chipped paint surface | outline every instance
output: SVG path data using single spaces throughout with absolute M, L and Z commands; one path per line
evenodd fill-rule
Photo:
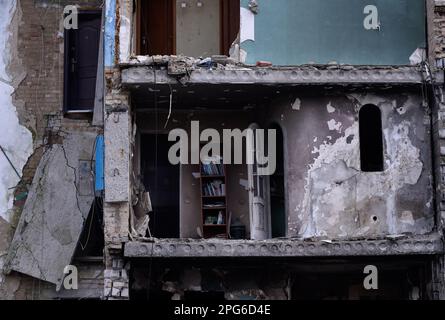
M 288 234 L 303 238 L 326 237 L 333 239 L 346 239 L 360 237 L 378 237 L 386 235 L 403 233 L 424 234 L 431 232 L 434 225 L 434 215 L 431 204 L 432 198 L 430 177 L 428 173 L 430 169 L 430 148 L 428 142 L 428 129 L 423 121 L 424 113 L 420 97 L 413 94 L 379 94 L 357 93 L 346 95 L 340 93 L 326 97 L 320 97 L 308 95 L 299 95 L 300 104 L 304 104 L 305 108 L 296 113 L 292 109 L 286 108 L 287 103 L 294 104 L 295 97 L 274 106 L 272 119 L 280 119 L 284 130 L 287 134 L 287 167 L 288 177 L 286 190 L 289 201 L 288 218 Z M 377 105 L 381 109 L 384 143 L 384 172 L 362 172 L 360 165 L 360 149 L 358 116 L 360 107 L 369 103 Z M 306 148 L 294 148 L 298 145 Z
M 415 185 L 419 179 L 422 171 L 423 165 L 420 159 L 420 151 L 412 145 L 409 137 L 410 127 L 407 121 L 385 131 L 386 144 L 400 146 L 395 150 L 389 150 L 386 161 L 386 171 L 379 173 L 366 173 L 360 171 L 360 160 L 358 126 L 357 122 L 346 130 L 345 134 L 333 143 L 325 143 L 318 148 L 314 148 L 313 153 L 318 155 L 308 172 L 304 204 L 301 209 L 304 216 L 312 215 L 301 231 L 304 236 L 330 236 L 337 235 L 337 229 L 339 237 L 354 237 L 367 235 L 376 228 L 368 223 L 361 225 L 363 211 L 372 210 L 369 206 L 369 202 L 381 203 L 383 211 L 377 217 L 378 221 L 366 221 L 371 223 L 384 224 L 383 232 L 393 234 L 408 231 L 414 225 L 413 218 L 404 211 L 399 218 L 394 200 L 398 191 L 405 185 Z M 378 218 L 384 219 L 381 223 Z
M 0 124 L 2 131 L 0 138 L 0 144 L 17 170 L 20 175 L 22 170 L 33 150 L 32 136 L 30 131 L 19 123 L 16 107 L 14 106 L 12 97 L 14 90 L 13 84 L 15 80 L 12 76 L 8 74 L 8 66 L 11 61 L 11 48 L 9 42 L 11 36 L 10 25 L 16 11 L 16 1 L 6 0 L 0 0 L 0 6 L 2 9 L 0 12 L 0 107 L 1 111 Z M 12 215 L 13 201 L 15 186 L 19 183 L 20 179 L 3 153 L 0 153 L 0 217 L 9 222 Z
M 328 113 L 334 113 L 336 110 L 332 105 L 330 101 L 327 106 L 327 109 Z
M 342 126 L 342 124 L 341 123 L 336 121 L 335 119 L 331 119 L 327 124 L 328 124 L 329 130 L 334 131 L 334 130 L 336 131 L 340 131 Z

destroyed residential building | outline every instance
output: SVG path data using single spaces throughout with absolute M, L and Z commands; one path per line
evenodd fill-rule
M 257 299 L 293 300 L 306 299 L 445 299 L 444 237 L 444 134 L 445 2 L 436 0 L 359 1 L 285 0 L 268 1 L 236 0 L 189 0 L 25 1 L 0 1 L 7 9 L 0 20 L 0 53 L 0 100 L 4 105 L 6 134 L 0 135 L 0 193 L 0 297 L 8 299 L 132 299 L 136 300 Z M 276 134 L 276 169 L 272 175 L 263 175 L 258 162 L 211 165 L 194 162 L 207 138 L 245 130 L 273 129 Z M 168 138 L 175 130 L 189 137 L 183 163 L 171 164 L 169 153 L 176 142 Z M 75 3 L 79 12 L 79 29 L 64 30 L 64 7 Z M 364 290 L 364 268 L 371 264 L 379 269 L 379 290 Z M 79 268 L 79 290 L 68 290 L 62 281 L 70 264 Z M 237 150 L 230 147 L 224 151 L 235 154 Z

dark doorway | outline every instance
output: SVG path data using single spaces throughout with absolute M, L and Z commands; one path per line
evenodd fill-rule
M 180 165 L 171 165 L 168 159 L 168 152 L 170 148 L 175 142 L 168 142 L 168 135 L 144 134 L 141 138 L 141 165 L 144 185 L 150 194 L 153 210 L 150 214 L 150 230 L 153 237 L 162 238 L 179 238 L 179 189 Z
M 175 5 L 176 1 L 170 0 L 144 0 L 139 2 L 139 8 L 138 8 L 140 36 L 138 40 L 139 42 L 140 54 L 145 55 L 171 55 L 175 53 Z
M 383 143 L 381 112 L 377 106 L 369 104 L 362 107 L 359 113 L 359 123 L 360 145 L 360 150 L 361 170 L 365 172 L 379 172 L 384 170 Z
M 281 129 L 278 125 L 274 125 L 269 128 L 272 129 L 276 129 L 277 145 L 276 149 L 277 155 L 277 165 L 275 173 L 270 178 L 270 191 L 271 213 L 271 224 L 272 238 L 286 237 L 286 224 L 285 201 L 284 172 L 284 152 L 283 133 Z
M 87 111 L 92 111 L 94 106 L 97 72 L 101 25 L 101 11 L 92 11 L 90 12 L 80 12 L 78 18 L 78 29 L 74 29 L 66 30 L 65 35 L 65 93 L 64 102 L 65 112 L 69 112 L 78 111 L 82 112 Z

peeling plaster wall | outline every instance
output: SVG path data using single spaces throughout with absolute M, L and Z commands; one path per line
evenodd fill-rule
M 33 150 L 33 142 L 31 132 L 26 128 L 20 124 L 16 108 L 13 103 L 12 95 L 14 91 L 14 85 L 18 80 L 15 76 L 10 74 L 8 70 L 14 49 L 9 42 L 13 36 L 11 28 L 13 18 L 15 14 L 20 14 L 16 7 L 16 1 L 6 0 L 0 0 L 0 5 L 3 9 L 0 12 L 0 106 L 1 110 L 0 125 L 3 133 L 0 137 L 0 145 L 6 153 L 20 175 L 22 170 Z M 19 183 L 20 179 L 3 153 L 0 153 L 0 217 L 9 222 L 11 219 L 13 205 L 14 187 Z
M 288 217 L 289 235 L 307 238 L 316 236 L 334 238 L 377 237 L 389 234 L 411 233 L 416 234 L 426 234 L 434 229 L 434 209 L 432 194 L 429 118 L 419 95 L 414 92 L 406 92 L 378 93 L 359 92 L 347 94 L 334 93 L 315 96 L 303 93 L 276 102 L 272 107 L 270 117 L 282 126 L 284 132 L 288 177 L 287 181 Z M 360 163 L 358 113 L 361 106 L 372 103 L 381 108 L 384 140 L 385 171 L 377 173 L 360 172 Z M 299 108 L 295 108 L 296 102 Z
M 14 45 L 17 37 L 16 31 L 18 18 L 21 14 L 20 8 L 17 8 L 15 0 L 0 0 L 0 6 L 2 9 L 0 12 L 0 108 L 1 112 L 0 123 L 2 130 L 0 137 L 0 145 L 6 153 L 17 171 L 21 176 L 23 168 L 32 152 L 32 136 L 30 131 L 20 124 L 15 105 L 13 103 L 13 96 L 14 88 L 21 80 L 22 75 L 17 73 L 13 74 L 10 71 L 10 65 L 13 59 L 16 48 Z M 2 286 L 4 279 L 2 272 L 4 268 L 4 261 L 7 250 L 7 245 L 10 235 L 9 224 L 12 220 L 15 187 L 20 181 L 20 179 L 3 153 L 0 153 L 0 286 Z M 12 292 L 16 291 L 11 287 L 18 287 L 18 282 L 10 282 L 7 287 Z

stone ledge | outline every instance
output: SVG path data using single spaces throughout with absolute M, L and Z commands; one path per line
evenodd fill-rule
M 263 241 L 241 240 L 219 240 L 215 239 L 207 240 L 173 239 L 155 239 L 151 242 L 130 242 L 125 245 L 124 256 L 131 258 L 145 258 L 149 257 L 162 258 L 185 258 L 190 257 L 213 258 L 233 257 L 246 258 L 277 257 L 323 257 L 346 256 L 385 256 L 408 255 L 429 255 L 444 254 L 444 245 L 440 235 L 435 234 L 427 236 L 410 237 L 393 240 L 389 239 L 350 241 L 314 241 L 292 240 L 267 240 Z
M 423 80 L 422 74 L 417 67 L 362 67 L 342 66 L 312 67 L 302 66 L 304 67 L 282 68 L 259 68 L 232 70 L 216 70 L 198 69 L 190 70 L 188 79 L 180 81 L 189 84 L 249 84 L 318 85 L 378 84 L 383 85 L 398 85 L 421 84 Z M 162 70 L 147 66 L 134 66 L 122 70 L 122 84 L 130 88 L 138 85 L 147 84 L 178 84 L 178 79 L 169 76 L 167 70 Z M 441 78 L 436 81 L 440 82 Z

